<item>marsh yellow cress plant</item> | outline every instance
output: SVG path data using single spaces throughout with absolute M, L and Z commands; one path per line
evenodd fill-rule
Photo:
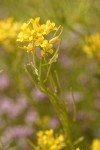
M 36 53 L 36 48 L 39 48 L 40 50 L 41 57 L 42 56 L 46 56 L 44 55 L 52 54 L 54 52 L 53 47 L 53 46 L 57 41 L 58 40 L 61 33 L 58 34 L 60 35 L 56 35 L 56 34 L 50 39 L 48 39 L 48 34 L 49 36 L 51 32 L 59 30 L 58 29 L 55 25 L 55 23 L 54 23 L 49 20 L 44 24 L 40 24 L 40 18 L 38 17 L 34 19 L 30 19 L 27 23 L 25 23 L 21 26 L 21 30 L 19 34 L 18 33 L 17 41 L 18 41 L 22 43 L 27 45 L 23 45 L 22 48 L 26 50 L 27 52 L 31 52 L 34 56 Z
M 85 38 L 85 44 L 83 48 L 83 50 L 89 58 L 94 58 L 98 60 L 99 62 L 100 60 L 100 33 L 96 33 L 94 34 L 89 36 Z
M 29 61 L 27 65 L 25 65 L 25 70 L 28 75 L 35 86 L 38 89 L 42 92 L 47 95 L 57 114 L 61 122 L 64 132 L 64 136 L 67 146 L 68 150 L 74 150 L 73 140 L 72 139 L 71 135 L 70 122 L 68 110 L 68 106 L 67 106 L 65 97 L 62 91 L 62 89 L 58 75 L 53 64 L 57 61 L 58 56 L 58 52 L 60 48 L 61 41 L 61 37 L 60 36 L 62 32 L 63 28 L 61 26 L 57 27 L 56 27 L 55 23 L 54 23 L 49 20 L 44 24 L 40 24 L 40 18 L 38 17 L 34 19 L 29 19 L 29 21 L 21 26 L 21 30 L 18 35 L 17 38 L 17 42 L 19 42 L 19 47 L 20 47 L 27 52 L 28 52 L 28 59 Z M 58 147 L 54 149 L 53 150 L 59 150 L 63 148 L 64 146 L 63 138 L 61 135 L 59 140 L 59 138 L 58 138 L 54 140 L 53 133 L 52 129 L 51 131 L 44 133 L 42 133 L 41 140 L 37 141 L 43 144 L 42 137 L 42 136 L 47 138 L 50 133 L 51 135 L 51 139 L 53 139 L 54 145 L 52 146 Z M 58 142 L 61 139 L 63 144 L 58 145 L 54 142 Z M 47 150 L 47 148 L 42 147 L 42 150 Z M 50 148 L 51 145 L 46 145 L 50 147 L 48 149 L 52 150 L 51 147 Z M 50 142 L 51 140 L 46 141 L 44 142 Z
M 0 45 L 4 46 L 6 49 L 6 50 L 10 51 L 13 50 L 13 46 L 14 46 L 16 42 L 16 38 L 18 34 L 21 24 L 22 23 L 16 22 L 15 22 L 13 18 L 6 18 L 8 19 L 1 20 L 0 23 Z

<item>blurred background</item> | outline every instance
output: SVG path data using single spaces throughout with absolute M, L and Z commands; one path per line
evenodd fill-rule
M 94 59 L 88 59 L 83 51 L 84 41 L 85 37 L 91 34 L 100 32 L 100 1 L 98 0 L 92 1 L 94 0 L 60 0 L 62 1 L 54 0 L 16 0 L 18 1 L 10 0 L 0 0 L 0 19 L 1 21 L 10 17 L 14 18 L 14 21 L 24 23 L 22 22 L 27 22 L 29 18 L 41 17 L 41 23 L 45 23 L 47 19 L 55 22 L 57 26 L 62 25 L 64 29 L 62 35 L 62 42 L 61 47 L 59 53 L 59 57 L 58 61 L 55 65 L 58 73 L 61 80 L 61 84 L 67 99 L 68 100 L 70 116 L 73 117 L 73 106 L 71 90 L 72 87 L 75 100 L 77 112 L 77 117 L 76 122 L 72 122 L 72 128 L 73 142 L 82 136 L 84 136 L 84 140 L 79 143 L 79 147 L 84 149 L 88 149 L 92 139 L 96 138 L 100 138 L 100 76 L 97 74 L 100 68 L 100 64 Z M 9 47 L 8 45 L 4 46 L 0 41 L 0 139 L 6 147 L 12 147 L 17 148 L 23 150 L 29 149 L 29 145 L 27 143 L 27 139 L 32 139 L 30 140 L 35 141 L 37 131 L 47 129 L 54 128 L 55 132 L 58 131 L 62 131 L 62 128 L 58 118 L 47 97 L 42 93 L 36 89 L 25 72 L 24 67 L 25 62 L 26 64 L 27 57 L 24 52 L 20 52 L 19 48 L 16 42 L 12 44 L 14 44 L 14 52 L 7 50 Z

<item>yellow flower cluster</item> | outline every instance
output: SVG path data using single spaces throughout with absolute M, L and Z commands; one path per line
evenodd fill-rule
M 50 130 L 47 130 L 43 132 L 43 131 L 38 132 L 37 137 L 38 135 L 38 141 L 37 142 L 38 146 L 37 146 L 36 150 L 62 150 L 66 145 L 64 140 L 64 136 L 62 134 L 58 135 L 60 136 L 54 137 L 54 132 L 51 128 Z
M 37 47 L 40 48 L 41 52 L 41 56 L 43 56 L 49 53 L 52 54 L 53 52 L 53 44 L 58 40 L 59 36 L 54 37 L 50 40 L 46 39 L 49 37 L 47 37 L 52 31 L 56 31 L 57 30 L 57 26 L 56 28 L 55 23 L 53 23 L 49 20 L 45 23 L 47 24 L 42 24 L 41 26 L 40 22 L 40 18 L 38 17 L 34 19 L 30 19 L 27 23 L 25 23 L 21 26 L 21 30 L 19 34 L 18 33 L 17 41 L 21 42 L 26 45 L 22 46 L 24 47 L 22 48 L 27 50 L 27 52 L 33 52 L 31 53 L 36 54 L 36 49 Z
M 6 47 L 8 51 L 9 50 L 12 50 L 13 46 L 12 43 L 16 41 L 16 38 L 18 34 L 21 24 L 22 23 L 14 22 L 13 18 L 8 18 L 4 20 L 1 20 L 0 23 L 0 44 Z
M 85 39 L 86 43 L 86 44 L 83 48 L 83 50 L 87 55 L 89 58 L 93 58 L 93 57 L 97 59 L 98 60 L 100 60 L 100 33 L 96 33 L 96 34 L 90 36 Z
M 100 140 L 96 139 L 94 139 L 91 146 L 91 150 L 100 150 Z

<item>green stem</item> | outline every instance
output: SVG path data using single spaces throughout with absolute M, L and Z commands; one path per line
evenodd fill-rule
M 72 98 L 74 111 L 73 119 L 74 123 L 76 120 L 76 108 L 74 96 L 72 88 L 71 89 Z
M 65 137 L 69 146 L 70 149 L 73 150 L 74 150 L 71 138 L 70 126 L 68 114 L 68 110 L 67 112 L 64 104 L 62 100 L 61 102 L 61 98 L 60 100 L 59 98 L 56 94 L 52 93 L 49 89 L 46 88 L 44 84 L 41 85 L 45 91 L 44 93 L 48 96 L 52 104 L 56 111 L 58 116 L 60 119 L 62 125 L 64 129 Z

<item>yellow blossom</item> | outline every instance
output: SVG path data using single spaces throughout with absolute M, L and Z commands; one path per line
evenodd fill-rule
M 42 45 L 44 41 L 44 37 L 42 36 L 40 36 L 35 42 L 36 47 L 37 46 L 41 46 Z
M 100 150 L 100 140 L 98 139 L 94 139 L 91 145 L 91 150 Z
M 53 52 L 53 48 L 52 50 L 53 46 L 53 45 L 48 42 L 48 40 L 44 40 L 42 44 L 40 45 L 43 49 L 42 52 L 42 56 L 48 53 L 52 54 Z
M 32 23 L 34 29 L 36 30 L 37 28 L 37 31 L 40 26 L 40 22 L 39 24 L 40 18 L 41 17 L 38 17 L 34 19 L 30 19 L 29 23 Z
M 0 23 L 0 44 L 4 46 L 7 50 L 12 50 L 13 48 L 13 44 L 14 46 L 13 42 L 14 43 L 16 38 L 19 31 L 19 29 L 21 25 L 21 23 L 15 22 L 14 22 L 13 18 L 7 18 L 9 19 L 1 20 Z
M 80 148 L 76 148 L 76 150 L 80 150 Z
M 36 148 L 36 150 L 48 150 L 46 149 L 51 150 L 62 150 L 66 145 L 64 139 L 64 137 L 61 133 L 59 136 L 55 137 L 54 135 L 54 131 L 51 129 L 49 130 L 47 130 L 43 132 L 43 131 L 38 132 L 37 135 L 38 138 L 37 143 L 38 144 Z
M 31 52 L 30 51 L 34 54 L 36 53 L 36 51 L 34 47 L 30 42 L 28 45 L 29 46 L 25 46 L 22 48 L 27 50 L 27 52 Z
M 49 34 L 51 31 L 56 30 L 57 30 L 57 27 L 55 27 L 55 23 L 51 23 L 49 19 L 46 23 L 46 25 L 45 34 Z
M 29 52 L 29 51 L 33 53 L 34 55 L 33 51 L 38 47 L 40 50 L 41 56 L 45 57 L 44 56 L 46 55 L 54 53 L 53 52 L 53 46 L 57 41 L 59 38 L 59 36 L 54 37 L 48 40 L 47 34 L 48 35 L 53 31 L 57 30 L 58 29 L 55 25 L 55 23 L 54 23 L 49 20 L 45 23 L 47 24 L 40 24 L 40 17 L 38 17 L 34 19 L 31 19 L 26 23 L 23 24 L 21 28 L 21 30 L 17 37 L 17 41 L 22 42 L 20 43 L 26 44 L 22 47 L 25 49 Z M 31 45 L 35 45 L 32 47 L 34 47 L 32 51 L 32 49 L 30 49 L 29 45 L 31 42 Z
M 33 34 L 30 28 L 29 27 L 25 22 L 21 27 L 22 33 L 21 31 L 18 35 L 18 37 L 17 41 L 24 42 L 31 42 L 33 39 Z
M 84 45 L 83 50 L 87 55 L 89 58 L 93 58 L 93 57 L 100 61 L 100 33 L 95 33 L 97 34 L 91 35 L 85 39 L 86 44 Z

